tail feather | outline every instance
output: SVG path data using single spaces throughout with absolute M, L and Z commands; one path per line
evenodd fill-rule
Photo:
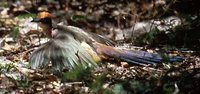
M 142 65 L 148 64 L 155 65 L 159 63 L 161 63 L 165 61 L 168 62 L 178 62 L 183 61 L 183 57 L 178 56 L 170 57 L 167 59 L 160 56 L 162 55 L 147 52 L 143 51 L 130 50 L 126 49 L 122 49 L 114 48 L 104 45 L 100 44 L 98 47 L 99 47 L 101 47 L 99 48 L 103 50 L 98 50 L 98 48 L 97 49 L 97 51 L 100 51 L 100 54 L 106 55 L 106 56 L 122 60 L 123 61 L 125 61 L 133 64 Z
M 112 47 L 97 43 L 96 44 L 95 42 L 94 47 L 97 53 L 103 56 L 106 56 L 111 58 L 120 59 L 120 60 L 135 64 L 140 65 L 148 64 L 152 64 L 154 65 L 158 63 L 160 63 L 164 60 L 163 59 L 160 55 L 146 52 L 144 51 L 136 51 L 124 49 L 120 49 Z
M 156 65 L 157 63 L 161 63 L 163 59 L 162 58 L 160 55 L 146 52 L 142 51 L 137 51 L 127 50 L 117 49 L 119 53 L 118 52 L 115 56 L 120 59 L 134 64 L 140 64 L 138 65 L 145 64 L 149 64 Z M 107 53 L 109 53 L 108 51 Z
M 118 54 L 120 59 L 121 59 L 128 62 L 138 64 L 152 64 L 154 65 L 158 63 L 162 62 L 162 60 L 163 60 L 161 56 L 157 54 L 150 53 L 143 51 L 136 51 L 128 50 L 124 50 L 118 49 L 121 50 L 119 54 Z

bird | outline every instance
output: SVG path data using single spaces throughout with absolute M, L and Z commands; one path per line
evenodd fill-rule
M 37 17 L 32 20 L 32 22 L 36 22 L 42 29 L 42 33 L 48 37 L 49 41 L 43 44 L 30 55 L 29 60 L 31 64 L 31 68 L 35 69 L 44 68 L 50 64 L 52 69 L 58 71 L 62 71 L 63 69 L 67 69 L 69 70 L 74 69 L 80 66 L 87 67 L 98 67 L 98 63 L 101 62 L 108 60 L 116 60 L 128 62 L 128 63 L 136 65 L 154 65 L 163 62 L 163 58 L 158 54 L 150 53 L 145 51 L 141 51 L 126 49 L 119 48 L 114 46 L 114 42 L 100 35 L 92 33 L 87 32 L 80 28 L 73 26 L 61 24 L 56 24 L 53 22 L 52 15 L 50 12 L 44 11 L 38 13 Z

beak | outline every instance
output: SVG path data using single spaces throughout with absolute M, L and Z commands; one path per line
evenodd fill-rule
M 40 22 L 40 19 L 39 18 L 35 18 L 30 22 Z

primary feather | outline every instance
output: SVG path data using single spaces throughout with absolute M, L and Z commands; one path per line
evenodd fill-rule
M 37 68 L 47 66 L 51 60 L 52 66 L 55 70 L 62 70 L 63 67 L 65 67 L 69 69 L 72 69 L 81 64 L 83 66 L 95 66 L 97 65 L 91 54 L 87 52 L 87 49 L 83 47 L 81 47 L 81 41 L 77 41 L 72 34 L 66 31 L 59 31 L 55 38 L 51 40 L 44 44 L 35 51 L 34 51 L 30 57 L 30 60 L 32 68 L 36 69 Z M 61 28 L 60 30 L 62 30 Z

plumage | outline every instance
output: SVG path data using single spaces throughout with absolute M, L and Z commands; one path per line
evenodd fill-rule
M 46 16 L 42 16 L 40 20 L 35 20 L 35 21 L 40 23 L 41 26 L 42 24 L 43 29 L 43 33 L 49 37 L 50 39 L 48 42 L 42 45 L 36 50 L 31 54 L 30 59 L 31 66 L 33 69 L 42 68 L 49 65 L 50 62 L 52 65 L 52 69 L 60 71 L 65 68 L 69 69 L 73 69 L 77 67 L 78 66 L 91 67 L 95 67 L 97 66 L 97 62 L 101 62 L 103 60 L 112 58 L 112 59 L 124 61 L 134 64 L 141 65 L 149 64 L 153 64 L 154 65 L 163 61 L 162 57 L 160 55 L 156 54 L 149 53 L 144 51 L 137 51 L 125 49 L 120 49 L 112 46 L 115 44 L 110 40 L 105 38 L 102 36 L 96 34 L 90 33 L 88 33 L 81 29 L 77 27 L 71 26 L 52 24 L 52 23 L 51 19 L 47 19 L 44 17 L 50 18 L 47 16 L 51 14 L 45 13 L 44 14 Z M 42 12 L 38 15 L 41 16 Z M 49 21 L 44 21 L 46 20 L 51 20 Z
M 59 66 L 63 66 L 68 68 L 71 69 L 76 68 L 74 67 L 80 64 L 81 64 L 84 66 L 95 66 L 97 65 L 95 60 L 93 59 L 91 54 L 89 54 L 85 48 L 81 47 L 81 40 L 77 41 L 74 37 L 73 35 L 69 34 L 69 32 L 67 32 L 63 31 L 63 32 L 57 34 L 55 38 L 51 39 L 51 40 L 44 44 L 35 51 L 34 51 L 30 57 L 31 66 L 35 69 L 45 65 L 47 65 L 51 60 L 52 66 L 56 66 L 55 69 L 55 70 L 59 70 L 63 68 L 61 67 L 56 67 Z M 59 64 L 61 65 L 58 65 Z

